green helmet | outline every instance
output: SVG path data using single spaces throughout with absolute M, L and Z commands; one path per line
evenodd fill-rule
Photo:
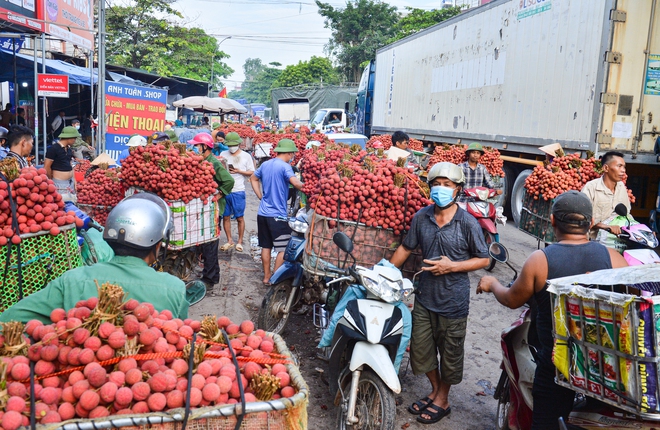
M 225 137 L 224 145 L 229 146 L 237 146 L 241 144 L 242 140 L 239 134 L 235 132 L 229 132 Z
M 483 147 L 480 143 L 474 142 L 472 143 L 470 143 L 466 151 L 466 153 L 472 151 L 478 151 L 482 153 L 483 155 L 484 151 Z
M 289 153 L 298 152 L 298 149 L 294 141 L 290 139 L 283 139 L 278 142 L 276 147 L 272 150 L 275 152 L 280 153 Z
M 463 185 L 465 182 L 465 178 L 464 174 L 463 169 L 456 165 L 452 163 L 448 162 L 440 162 L 433 165 L 429 171 L 427 177 L 427 181 L 430 185 L 437 177 L 446 178 L 450 180 L 458 185 Z

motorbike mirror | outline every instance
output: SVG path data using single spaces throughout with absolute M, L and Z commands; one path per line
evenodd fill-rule
M 352 240 L 343 232 L 337 232 L 333 234 L 333 242 L 343 251 L 349 254 L 353 251 L 354 248 Z
M 493 242 L 490 246 L 488 251 L 490 256 L 495 260 L 501 263 L 505 263 L 509 260 L 508 250 L 501 244 L 497 242 Z
M 628 213 L 627 207 L 622 203 L 620 203 L 616 205 L 614 209 L 617 215 L 624 217 L 627 217 Z

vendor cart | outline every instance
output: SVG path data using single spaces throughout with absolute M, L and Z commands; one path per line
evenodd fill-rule
M 534 196 L 525 191 L 523 199 L 523 204 L 520 221 L 518 228 L 522 231 L 537 239 L 539 246 L 542 241 L 547 245 L 556 241 L 553 228 L 551 224 L 550 217 L 553 200 L 546 200 L 541 196 Z

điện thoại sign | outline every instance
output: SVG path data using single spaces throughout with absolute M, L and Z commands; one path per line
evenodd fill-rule
M 125 149 L 130 136 L 136 134 L 147 137 L 157 131 L 163 131 L 165 124 L 167 94 L 165 90 L 114 83 L 106 83 L 105 88 L 106 93 L 105 102 L 106 126 L 106 150 L 115 160 L 119 153 Z

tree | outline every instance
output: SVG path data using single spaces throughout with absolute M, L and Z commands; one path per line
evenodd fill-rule
M 296 65 L 290 65 L 286 67 L 274 84 L 274 87 L 285 87 L 306 84 L 322 83 L 333 84 L 338 84 L 341 80 L 339 74 L 332 65 L 331 61 L 327 58 L 313 56 L 309 61 L 301 61 Z
M 177 24 L 176 20 L 182 18 L 181 14 L 171 6 L 172 0 L 137 0 L 130 6 L 110 6 L 107 10 L 106 26 L 108 34 L 106 49 L 108 61 L 118 65 L 146 70 L 164 76 L 175 75 L 199 80 L 210 81 L 213 73 L 213 85 L 217 84 L 220 77 L 227 77 L 233 73 L 232 69 L 220 60 L 229 56 L 218 49 L 218 44 L 215 38 L 206 34 L 203 29 Z
M 387 40 L 395 35 L 395 26 L 399 19 L 397 8 L 382 2 L 371 0 L 349 0 L 344 9 L 336 9 L 330 4 L 315 0 L 321 14 L 325 19 L 325 27 L 332 29 L 332 37 L 326 48 L 327 52 L 334 56 L 337 60 L 341 70 L 349 81 L 358 82 L 361 72 L 360 64 L 374 58 L 377 49 L 386 44 Z
M 245 81 L 252 81 L 267 67 L 262 62 L 262 60 L 258 58 L 247 58 L 243 66 L 244 73 L 245 77 Z
M 456 6 L 444 9 L 426 11 L 421 9 L 406 7 L 408 13 L 399 20 L 395 27 L 396 34 L 386 42 L 389 44 L 422 30 L 453 17 L 461 13 L 461 6 Z
M 282 71 L 276 68 L 282 65 L 277 62 L 273 62 L 268 65 L 264 65 L 261 59 L 255 58 L 256 59 L 249 58 L 244 63 L 243 68 L 246 78 L 240 91 L 233 91 L 228 94 L 228 98 L 242 98 L 246 99 L 248 103 L 262 103 L 270 107 L 270 91 L 273 84 L 279 77 Z

